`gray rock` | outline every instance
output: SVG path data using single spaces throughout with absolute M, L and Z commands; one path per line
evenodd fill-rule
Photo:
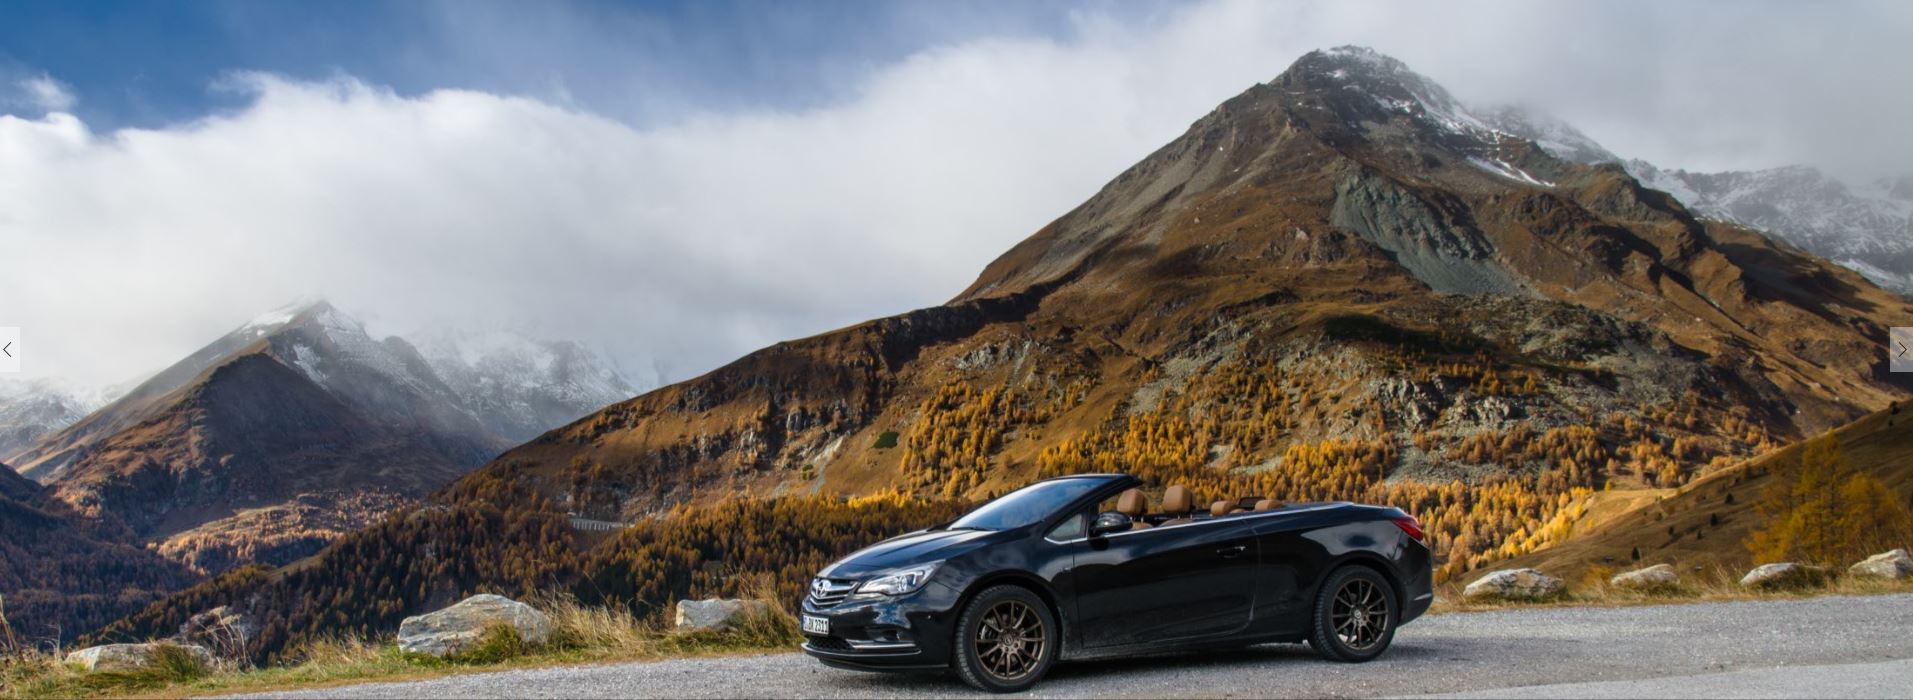
M 1557 596 L 1565 592 L 1565 583 L 1559 579 L 1544 574 L 1532 568 L 1523 568 L 1495 572 L 1482 577 L 1471 583 L 1464 590 L 1464 596 L 1470 598 L 1502 598 L 1516 600 L 1539 600 Z
M 690 631 L 717 631 L 730 628 L 746 615 L 754 611 L 763 614 L 769 613 L 772 607 L 768 602 L 757 600 L 725 599 L 681 600 L 676 607 L 675 623 L 676 629 Z
M 201 646 L 166 643 L 140 643 L 136 644 L 115 644 L 90 647 L 69 653 L 64 659 L 67 664 L 77 666 L 88 672 L 132 672 L 148 667 L 156 661 L 156 651 L 163 646 L 172 646 L 183 650 L 192 656 L 203 667 L 209 667 L 215 662 L 212 654 Z
M 258 627 L 250 617 L 230 607 L 222 605 L 197 614 L 181 624 L 177 638 L 186 642 L 216 648 L 230 647 L 243 649 L 246 642 L 256 634 Z
M 1874 555 L 1863 561 L 1850 566 L 1849 573 L 1854 575 L 1890 579 L 1899 579 L 1913 577 L 1913 558 L 1906 549 L 1895 549 L 1884 553 Z
M 1612 577 L 1609 583 L 1615 587 L 1639 589 L 1649 589 L 1673 586 L 1679 583 L 1679 576 L 1670 564 L 1659 564 L 1653 566 L 1622 573 Z
M 513 626 L 524 641 L 533 644 L 542 644 L 549 640 L 552 625 L 545 614 L 525 604 L 498 595 L 479 594 L 439 611 L 403 619 L 398 634 L 398 644 L 402 651 L 443 657 L 457 652 L 477 642 L 493 626 L 503 624 Z
M 1823 567 L 1790 562 L 1761 565 L 1751 570 L 1739 581 L 1743 587 L 1765 589 L 1778 589 L 1804 587 L 1818 585 L 1825 582 L 1829 576 L 1828 570 Z

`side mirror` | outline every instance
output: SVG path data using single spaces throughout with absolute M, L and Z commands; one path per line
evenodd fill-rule
M 1090 528 L 1089 535 L 1093 537 L 1128 531 L 1132 528 L 1133 522 L 1128 516 L 1120 512 L 1111 511 L 1102 513 L 1096 517 Z

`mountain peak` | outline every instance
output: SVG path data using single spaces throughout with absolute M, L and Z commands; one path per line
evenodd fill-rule
M 320 298 L 308 298 L 295 301 L 258 315 L 239 328 L 238 333 L 249 333 L 255 337 L 267 335 L 290 326 L 323 318 L 339 312 L 327 301 Z
M 1313 51 L 1301 57 L 1273 82 L 1279 85 L 1292 88 L 1358 92 L 1380 99 L 1418 102 L 1431 110 L 1446 112 L 1459 110 L 1459 105 L 1443 87 L 1409 68 L 1406 63 L 1367 47 L 1342 46 L 1329 49 Z
M 1404 62 L 1366 47 L 1344 46 L 1306 53 L 1268 85 L 1287 94 L 1287 101 L 1304 112 L 1332 117 L 1328 120 L 1314 119 L 1310 122 L 1323 125 L 1342 125 L 1371 134 L 1368 125 L 1393 123 L 1408 126 L 1417 140 L 1442 143 L 1468 151 L 1496 145 L 1512 135 L 1466 107 L 1441 85 L 1409 68 Z
M 1299 58 L 1291 67 L 1291 72 L 1298 67 L 1321 67 L 1330 70 L 1348 70 L 1381 75 L 1401 73 L 1412 73 L 1402 61 L 1366 46 L 1345 45 L 1331 48 L 1312 51 Z

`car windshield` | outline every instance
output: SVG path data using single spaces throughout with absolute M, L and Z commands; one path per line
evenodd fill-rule
M 1036 483 L 1012 492 L 979 507 L 950 524 L 948 529 L 1007 530 L 1039 523 L 1066 506 L 1108 482 L 1104 479 L 1086 478 L 1069 478 Z

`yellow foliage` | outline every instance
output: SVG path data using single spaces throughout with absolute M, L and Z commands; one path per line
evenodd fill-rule
M 1764 524 L 1749 535 L 1745 544 L 1757 560 L 1765 562 L 1797 560 L 1834 564 L 1856 560 L 1881 549 L 1903 546 L 1913 538 L 1913 511 L 1875 476 L 1852 469 L 1845 460 L 1837 438 L 1829 434 L 1808 441 L 1798 458 L 1776 466 L 1773 483 L 1766 489 L 1758 506 Z

